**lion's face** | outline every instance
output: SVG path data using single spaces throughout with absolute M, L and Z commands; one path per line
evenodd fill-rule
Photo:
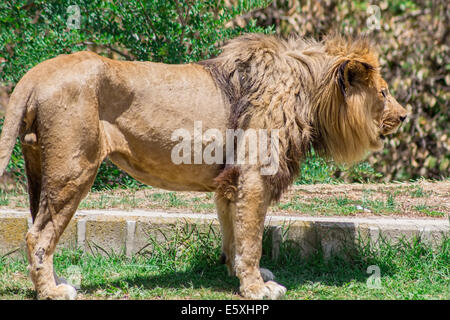
M 383 141 L 386 137 L 388 135 L 395 133 L 407 116 L 407 112 L 390 93 L 386 81 L 377 73 L 373 75 L 373 85 L 368 88 L 367 94 L 368 94 L 366 107 L 366 111 L 368 116 L 367 120 L 372 122 L 373 132 L 370 136 L 370 146 L 372 150 L 379 150 L 383 145 Z
M 400 126 L 407 116 L 407 112 L 397 101 L 390 93 L 387 85 L 383 79 L 380 91 L 379 91 L 383 99 L 384 105 L 382 114 L 381 119 L 381 124 L 380 128 L 381 138 L 384 139 L 384 136 L 394 133 Z
M 352 61 L 344 62 L 341 71 L 340 80 L 347 110 L 344 116 L 340 116 L 341 124 L 340 129 L 347 127 L 346 141 L 352 141 L 355 150 L 367 150 L 375 151 L 381 149 L 386 136 L 395 132 L 406 118 L 407 112 L 396 100 L 390 93 L 386 82 L 380 75 L 378 65 L 370 60 L 366 62 L 362 61 Z M 356 151 L 353 155 L 359 155 Z M 355 156 L 356 160 L 360 156 Z

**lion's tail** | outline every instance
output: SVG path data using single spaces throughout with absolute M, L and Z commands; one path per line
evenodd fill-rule
M 19 135 L 19 131 L 25 115 L 29 101 L 33 91 L 32 87 L 28 81 L 19 81 L 11 97 L 8 105 L 0 138 L 0 176 L 2 176 L 7 166 L 18 135 Z

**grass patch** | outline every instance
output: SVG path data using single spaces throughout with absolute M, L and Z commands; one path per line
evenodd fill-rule
M 441 182 L 433 184 L 426 183 L 422 185 L 412 184 L 378 184 L 365 186 L 360 184 L 342 185 L 326 185 L 308 186 L 304 185 L 294 187 L 282 197 L 279 203 L 272 205 L 269 209 L 270 213 L 321 216 L 355 216 L 368 215 L 421 217 L 425 216 L 439 218 L 448 215 L 449 211 L 445 204 L 449 201 L 448 182 Z M 112 209 L 129 210 L 138 209 L 168 211 L 176 212 L 183 211 L 189 212 L 212 213 L 216 211 L 213 192 L 175 192 L 152 188 L 134 189 L 91 192 L 80 204 L 79 209 Z M 29 208 L 27 193 L 15 191 L 0 192 L 0 208 Z
M 420 204 L 413 207 L 416 209 L 416 210 L 425 214 L 428 216 L 435 217 L 445 217 L 446 215 L 446 213 L 441 211 L 435 210 L 433 210 L 433 207 L 425 204 Z
M 166 192 L 164 193 L 156 193 L 152 194 L 148 197 L 151 201 L 163 206 L 171 208 L 177 208 L 186 207 L 190 204 L 181 197 L 174 192 Z M 194 202 L 198 201 L 198 199 L 194 199 L 193 203 Z
M 7 193 L 2 190 L 0 190 L 0 206 L 5 206 L 9 205 L 9 198 L 8 193 Z
M 312 215 L 334 215 L 336 214 L 345 216 L 353 214 L 359 210 L 356 205 L 359 201 L 354 201 L 344 197 L 334 197 L 327 200 L 319 198 L 312 198 L 310 201 L 306 202 L 299 196 L 294 196 L 293 200 L 289 202 L 285 203 L 281 203 L 276 206 L 280 209 L 285 210 L 298 211 L 304 213 Z
M 419 185 L 416 185 L 409 193 L 411 197 L 418 198 L 428 196 L 432 193 L 424 191 L 423 187 Z
M 369 208 L 373 213 L 380 214 L 384 214 L 397 213 L 399 212 L 395 198 L 395 192 L 394 194 L 390 192 L 386 192 L 386 198 L 385 200 L 375 199 L 371 199 L 371 198 L 364 195 L 361 201 L 361 205 L 366 208 Z
M 377 214 L 390 214 L 399 212 L 394 193 L 388 192 L 386 194 L 385 200 L 376 199 L 372 199 L 369 192 L 363 194 L 362 199 L 353 199 L 343 196 L 330 196 L 329 198 L 325 199 L 314 197 L 306 201 L 303 197 L 296 195 L 289 202 L 279 203 L 275 206 L 280 210 L 289 211 L 296 211 L 311 215 L 337 215 L 344 216 L 353 215 L 359 212 L 369 212 Z
M 79 209 L 105 209 L 114 207 L 127 208 L 131 208 L 138 207 L 143 200 L 136 197 L 134 192 L 128 194 L 124 194 L 120 197 L 110 195 L 102 193 L 98 198 L 92 199 L 85 199 L 79 204 Z
M 300 249 L 288 241 L 282 243 L 278 261 L 271 260 L 270 236 L 265 235 L 263 242 L 263 254 L 261 265 L 272 270 L 279 282 L 288 288 L 286 299 L 449 299 L 450 259 L 450 241 L 447 237 L 436 247 L 432 247 L 416 238 L 410 241 L 402 240 L 395 244 L 381 239 L 377 245 L 359 239 L 356 246 L 348 249 L 345 253 L 325 260 L 321 252 L 316 252 L 307 258 L 302 257 Z M 131 258 L 116 254 L 110 254 L 106 256 L 89 254 L 80 251 L 64 250 L 55 255 L 55 268 L 58 274 L 70 279 L 74 268 L 81 273 L 81 287 L 79 291 L 80 299 L 239 299 L 237 292 L 239 285 L 237 278 L 228 276 L 225 267 L 218 263 L 220 252 L 220 238 L 216 230 L 211 227 L 186 226 L 181 228 L 163 242 L 157 241 L 157 236 L 149 237 L 148 246 L 138 254 Z M 24 258 L 0 258 L 0 299 L 26 299 L 35 298 L 31 282 L 27 279 L 27 262 Z M 366 284 L 370 274 L 366 273 L 370 266 L 376 266 L 380 272 L 380 288 L 371 288 Z

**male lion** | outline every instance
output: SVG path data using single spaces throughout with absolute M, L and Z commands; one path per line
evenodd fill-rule
M 217 209 L 223 235 L 223 259 L 231 273 L 240 279 L 240 292 L 245 298 L 281 298 L 287 289 L 269 279 L 270 272 L 261 272 L 259 266 L 264 221 L 267 207 L 278 199 L 298 174 L 299 163 L 312 147 L 322 155 L 340 162 L 351 163 L 363 158 L 368 151 L 381 149 L 384 136 L 395 131 L 406 116 L 406 112 L 390 94 L 386 83 L 381 77 L 376 53 L 365 39 L 348 40 L 338 36 L 327 37 L 323 42 L 300 39 L 281 40 L 273 36 L 249 34 L 230 41 L 218 57 L 197 64 L 169 65 L 159 63 L 114 61 L 90 52 L 80 52 L 48 60 L 31 69 L 18 83 L 11 97 L 0 141 L 0 175 L 4 172 L 17 136 L 21 138 L 26 166 L 30 204 L 33 223 L 26 237 L 30 274 L 39 298 L 70 299 L 76 296 L 75 288 L 55 280 L 53 269 L 53 253 L 59 238 L 75 212 L 80 201 L 88 193 L 101 163 L 107 156 L 119 167 L 138 180 L 150 185 L 171 190 L 215 191 Z M 213 127 L 223 133 L 227 128 L 278 130 L 278 170 L 273 175 L 261 175 L 261 162 L 255 164 L 220 164 L 173 164 L 170 153 L 177 143 L 170 138 L 175 129 L 184 128 L 191 133 L 195 121 L 202 121 L 204 131 Z

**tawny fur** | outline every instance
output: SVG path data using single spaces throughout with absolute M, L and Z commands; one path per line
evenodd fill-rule
M 299 38 L 292 38 L 286 41 L 273 36 L 250 34 L 231 41 L 219 57 L 201 62 L 210 72 L 231 104 L 230 128 L 263 128 L 269 130 L 278 129 L 280 133 L 279 159 L 280 165 L 277 174 L 266 177 L 267 183 L 272 186 L 272 200 L 276 201 L 298 175 L 300 162 L 313 147 L 321 155 L 339 162 L 352 163 L 362 159 L 368 151 L 380 149 L 379 137 L 382 122 L 376 109 L 385 104 L 379 96 L 380 89 L 386 86 L 379 73 L 378 56 L 367 39 L 350 40 L 337 35 L 330 37 L 321 42 Z M 385 128 L 386 133 L 396 128 L 399 123 L 398 114 L 406 112 L 393 100 L 386 110 L 392 110 L 393 123 Z M 220 181 L 220 176 L 217 180 L 223 189 L 230 189 L 222 186 L 230 181 Z
M 348 40 L 338 36 L 329 37 L 322 42 L 294 38 L 287 41 L 264 35 L 245 35 L 229 42 L 218 57 L 198 64 L 170 65 L 142 62 L 115 61 L 89 52 L 62 55 L 44 62 L 30 70 L 18 83 L 10 99 L 0 140 L 0 176 L 4 172 L 17 137 L 22 139 L 33 224 L 26 236 L 31 276 L 39 298 L 64 299 L 74 298 L 75 290 L 53 276 L 53 253 L 59 239 L 82 199 L 89 191 L 101 162 L 107 156 L 121 168 L 137 179 L 147 184 L 171 190 L 216 191 L 216 206 L 223 234 L 222 248 L 228 269 L 239 278 L 241 295 L 251 299 L 280 298 L 285 292 L 285 288 L 272 281 L 264 282 L 259 267 L 265 214 L 270 203 L 277 200 L 298 174 L 300 162 L 313 146 L 322 156 L 349 163 L 359 160 L 369 151 L 381 148 L 384 135 L 395 132 L 407 113 L 390 94 L 380 72 L 376 53 L 366 39 Z M 185 129 L 192 133 L 196 121 L 202 121 L 203 130 L 216 129 L 224 136 L 227 128 L 279 130 L 279 148 L 269 150 L 279 161 L 278 171 L 272 175 L 260 175 L 262 163 L 234 165 L 226 162 L 214 164 L 174 164 L 170 154 L 178 142 L 171 138 L 176 129 Z

